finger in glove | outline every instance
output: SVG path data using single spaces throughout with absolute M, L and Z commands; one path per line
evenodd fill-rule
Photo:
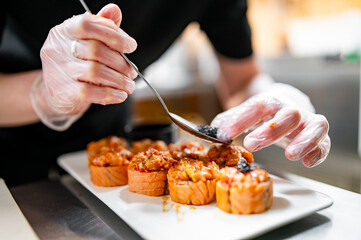
M 313 115 L 315 116 L 308 120 L 304 125 L 304 129 L 292 140 L 286 148 L 285 153 L 286 157 L 291 160 L 298 160 L 303 158 L 307 154 L 316 148 L 320 142 L 324 139 L 328 132 L 329 125 L 325 117 L 321 115 Z
M 136 78 L 137 74 L 135 71 L 125 60 L 119 53 L 111 49 L 105 45 L 101 42 L 96 40 L 78 40 L 76 43 L 76 57 L 83 60 L 88 60 L 95 61 L 101 63 L 114 70 L 126 76 L 131 79 Z
M 244 141 L 244 145 L 246 149 L 252 152 L 257 151 L 265 147 L 269 146 L 278 141 L 285 136 L 296 129 L 300 123 L 301 119 L 301 115 L 299 111 L 295 109 L 289 108 L 282 108 L 274 117 L 274 118 L 266 122 L 261 126 L 256 129 L 245 137 Z
M 219 139 L 224 141 L 228 141 L 233 139 L 242 133 L 256 125 L 256 124 L 271 118 L 282 108 L 282 104 L 279 102 L 273 99 L 253 97 L 245 102 L 245 103 L 238 106 L 216 116 L 216 118 L 212 121 L 211 126 L 214 127 L 218 127 L 218 131 L 217 135 Z
M 108 87 L 101 87 L 94 85 L 86 83 L 83 83 L 82 88 L 81 94 L 80 98 L 85 102 L 91 103 L 95 103 L 105 105 L 112 103 L 119 103 L 123 102 L 127 99 L 128 95 L 125 91 L 120 90 Z
M 69 24 L 69 27 L 66 29 L 69 31 L 69 35 L 73 36 L 77 39 L 90 39 L 97 40 L 103 43 L 112 49 L 120 52 L 127 53 L 131 53 L 136 49 L 137 45 L 136 41 L 114 23 L 112 20 L 94 15 L 87 13 L 84 14 L 73 18 L 81 18 L 77 22 L 77 26 L 73 28 L 73 24 Z M 75 21 L 75 19 L 70 19 L 69 21 Z
M 120 73 L 97 62 L 89 61 L 84 61 L 83 65 L 86 69 L 83 74 L 79 76 L 78 81 L 90 83 L 98 86 L 102 86 L 109 87 L 125 91 L 126 93 L 131 94 L 135 89 L 135 84 L 133 80 Z
M 319 144 L 316 148 L 305 156 L 302 160 L 302 162 L 304 166 L 309 168 L 314 167 L 322 163 L 327 157 L 330 150 L 331 144 L 331 142 L 329 136 L 326 136 Z

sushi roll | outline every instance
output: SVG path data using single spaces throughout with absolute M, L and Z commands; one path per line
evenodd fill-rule
M 231 167 L 226 167 L 222 169 L 220 179 L 217 183 L 216 188 L 217 207 L 227 213 L 240 214 L 262 213 L 263 212 L 272 206 L 273 198 L 273 180 L 269 175 L 266 170 L 255 167 L 251 169 L 247 161 L 239 161 L 237 168 Z
M 88 158 L 88 162 L 90 174 L 90 178 L 93 183 L 98 186 L 107 187 L 112 187 L 126 185 L 128 182 L 128 169 L 129 161 L 132 156 L 131 152 L 127 148 L 123 148 L 108 152 L 99 154 L 95 156 L 91 156 Z
M 177 162 L 170 154 L 168 151 L 159 151 L 155 149 L 150 149 L 145 152 L 140 152 L 134 156 L 129 164 L 128 173 L 128 179 L 129 191 L 146 195 L 151 196 L 159 196 L 164 195 L 168 193 L 167 182 L 167 173 L 170 167 L 176 164 Z
M 214 199 L 216 183 L 219 178 L 219 169 L 218 165 L 213 162 L 209 163 L 206 163 L 200 160 L 189 159 L 183 158 L 185 159 L 180 160 L 178 164 L 170 169 L 167 175 L 169 191 L 172 201 L 177 202 L 182 204 L 195 205 L 204 205 L 211 202 Z

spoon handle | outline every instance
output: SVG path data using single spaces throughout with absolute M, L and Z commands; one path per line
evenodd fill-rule
M 133 69 L 137 72 L 139 77 L 147 84 L 156 96 L 161 103 L 168 114 L 169 114 L 169 111 L 161 96 L 159 94 L 145 78 L 141 72 L 138 69 L 133 62 L 131 62 L 125 54 L 119 52 L 122 56 L 127 62 L 129 64 L 130 64 Z

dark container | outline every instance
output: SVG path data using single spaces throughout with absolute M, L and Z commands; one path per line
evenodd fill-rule
M 149 124 L 145 125 L 127 125 L 125 128 L 126 135 L 128 140 L 131 141 L 137 141 L 145 138 L 149 138 L 153 140 L 162 140 L 168 144 L 170 143 L 174 143 L 176 139 L 177 135 L 176 127 L 172 124 Z

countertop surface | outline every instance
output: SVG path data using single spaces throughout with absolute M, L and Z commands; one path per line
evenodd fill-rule
M 5 239 L 9 240 L 14 239 L 18 239 L 37 240 L 38 238 L 20 210 L 16 203 L 12 197 L 3 179 L 0 178 L 0 239 Z
M 99 200 L 69 175 L 64 175 L 60 181 L 44 181 L 10 188 L 12 195 L 30 224 L 40 239 L 137 239 L 142 238 L 135 232 L 121 219 Z M 321 192 L 330 196 L 334 202 L 332 206 L 302 219 L 267 233 L 256 239 L 334 239 L 342 237 L 344 239 L 361 239 L 361 220 L 359 216 L 361 212 L 361 195 L 326 184 L 292 174 L 281 172 L 271 172 L 276 175 L 313 190 Z

